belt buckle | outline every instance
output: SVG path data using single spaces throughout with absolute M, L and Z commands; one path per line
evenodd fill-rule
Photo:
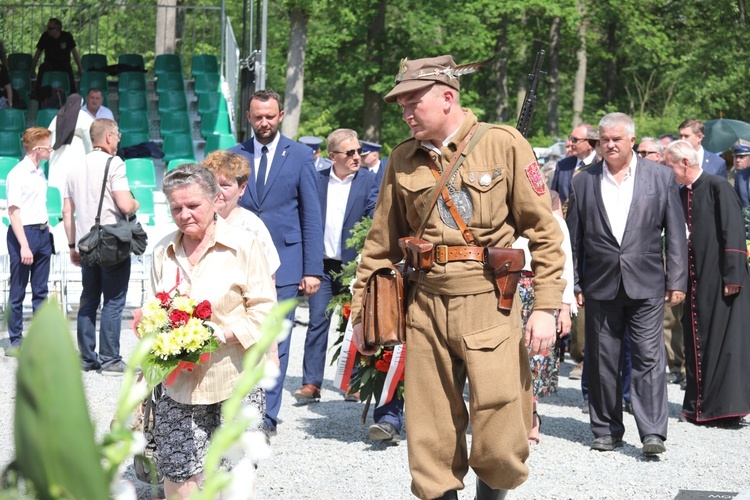
M 435 262 L 439 264 L 446 264 L 448 261 L 448 245 L 435 245 Z

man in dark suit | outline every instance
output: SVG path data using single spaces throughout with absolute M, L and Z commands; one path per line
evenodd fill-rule
M 702 146 L 702 142 L 704 135 L 704 127 L 701 121 L 694 119 L 687 119 L 680 124 L 678 128 L 680 139 L 688 141 L 698 153 L 702 170 L 708 173 L 721 176 L 727 180 L 727 174 L 726 161 L 719 156 L 705 150 Z
M 591 165 L 596 160 L 596 154 L 595 147 L 597 140 L 597 131 L 592 125 L 585 123 L 581 123 L 575 127 L 568 138 L 571 148 L 571 155 L 561 160 L 557 163 L 550 189 L 557 192 L 560 196 L 561 202 L 564 205 L 569 196 L 570 186 L 571 180 L 576 171 L 585 166 Z
M 278 127 L 284 116 L 279 95 L 271 90 L 260 90 L 251 95 L 246 114 L 255 136 L 229 150 L 244 156 L 251 162 L 253 175 L 249 176 L 247 189 L 238 204 L 258 215 L 269 230 L 282 263 L 276 274 L 276 289 L 278 301 L 295 298 L 300 291 L 310 297 L 318 291 L 323 270 L 322 262 L 323 248 L 322 222 L 313 157 L 311 149 L 280 134 Z M 270 435 L 275 434 L 289 354 L 290 335 L 278 347 L 281 374 L 273 388 L 266 391 L 267 404 L 265 426 Z M 294 310 L 289 315 L 290 320 L 294 321 Z
M 733 153 L 735 172 L 735 189 L 740 199 L 743 209 L 750 205 L 750 142 L 740 140 L 733 148 Z
M 338 129 L 331 133 L 327 140 L 328 154 L 333 163 L 331 168 L 318 172 L 317 185 L 323 222 L 321 226 L 324 234 L 323 267 L 320 290 L 309 299 L 310 317 L 305 344 L 302 387 L 293 394 L 298 403 L 305 404 L 319 399 L 323 380 L 331 317 L 326 310 L 333 296 L 341 292 L 341 283 L 330 273 L 341 273 L 342 266 L 358 257 L 355 248 L 346 248 L 346 241 L 356 223 L 366 216 L 372 216 L 377 198 L 377 187 L 375 183 L 375 174 L 361 167 L 360 144 L 355 131 L 347 129 Z
M 598 126 L 604 159 L 573 178 L 567 218 L 573 249 L 576 297 L 579 307 L 586 303 L 586 344 L 591 428 L 595 437 L 592 449 L 608 452 L 621 445 L 624 428 L 622 417 L 622 385 L 620 377 L 622 340 L 627 330 L 631 342 L 632 370 L 631 388 L 632 407 L 645 455 L 664 453 L 668 418 L 665 351 L 662 324 L 665 299 L 671 307 L 684 299 L 687 281 L 687 250 L 684 217 L 673 172 L 654 162 L 635 155 L 633 148 L 636 139 L 634 123 L 629 116 L 621 113 L 611 113 L 603 117 Z M 663 255 L 662 231 L 664 231 L 665 250 Z

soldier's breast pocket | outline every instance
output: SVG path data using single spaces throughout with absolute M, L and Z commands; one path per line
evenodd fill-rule
M 402 175 L 398 177 L 398 183 L 400 187 L 400 191 L 405 203 L 406 209 L 410 219 L 416 217 L 415 221 L 410 220 L 413 224 L 418 225 L 425 207 L 429 201 L 429 197 L 433 187 L 437 184 L 434 176 L 427 167 L 419 168 L 413 173 L 406 175 Z
M 471 226 L 479 228 L 491 228 L 496 226 L 498 222 L 503 220 L 500 209 L 506 207 L 507 191 L 505 184 L 505 166 L 495 165 L 468 168 L 460 170 L 462 183 L 469 193 L 473 207 L 473 212 L 470 222 Z

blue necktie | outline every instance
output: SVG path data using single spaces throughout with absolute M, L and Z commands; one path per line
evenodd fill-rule
M 262 199 L 264 190 L 266 177 L 267 167 L 267 156 L 268 148 L 264 145 L 261 150 L 262 154 L 259 165 L 256 183 L 256 193 L 259 202 Z

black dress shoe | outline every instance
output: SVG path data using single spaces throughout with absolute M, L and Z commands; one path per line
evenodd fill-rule
M 369 427 L 368 436 L 371 440 L 381 441 L 385 443 L 397 443 L 400 439 L 400 434 L 394 425 L 387 422 L 373 424 Z
M 506 498 L 508 490 L 500 489 L 493 489 L 483 481 L 477 477 L 476 490 L 476 495 L 475 500 L 503 500 Z
M 633 414 L 632 405 L 631 403 L 627 402 L 623 405 L 623 410 L 628 413 L 631 414 Z
M 458 500 L 457 490 L 450 490 L 445 493 L 441 496 L 433 500 Z
M 664 442 L 659 436 L 651 434 L 652 435 L 646 435 L 643 439 L 643 454 L 647 456 L 654 456 L 661 453 L 665 453 L 666 449 Z
M 681 373 L 676 373 L 672 372 L 667 375 L 667 379 L 668 383 L 676 384 L 680 384 L 684 378 Z
M 610 435 L 605 435 L 607 436 L 596 437 L 591 446 L 591 449 L 599 451 L 613 451 L 614 449 L 623 445 L 623 442 L 621 438 L 617 438 Z

